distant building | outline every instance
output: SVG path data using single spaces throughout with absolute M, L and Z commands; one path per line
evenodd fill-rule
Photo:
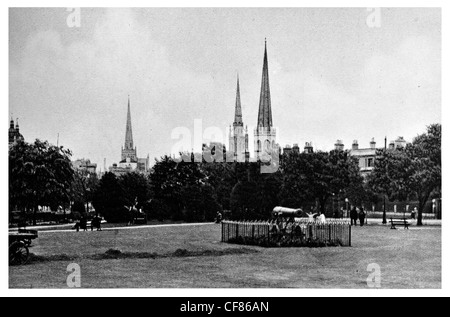
M 313 150 L 312 142 L 306 142 L 305 145 L 304 149 L 304 153 L 311 153 L 315 152 Z
M 271 103 L 269 80 L 267 49 L 267 45 L 265 42 L 265 49 L 264 53 L 262 77 L 259 106 L 257 126 L 254 131 L 254 137 L 255 159 L 258 160 L 265 155 L 270 155 L 276 152 L 278 155 L 279 147 L 276 141 L 276 130 L 273 126 L 272 120 Z
M 90 163 L 92 162 L 88 159 L 79 159 L 72 162 L 72 165 L 74 168 L 75 169 L 88 172 L 89 173 L 96 173 L 97 165 L 96 163 Z
M 292 147 L 288 143 L 283 149 L 283 154 L 298 153 L 296 154 L 300 153 L 300 148 L 298 144 L 299 143 L 294 143 Z M 306 142 L 304 148 L 303 153 L 313 153 L 313 149 L 312 142 Z
M 149 170 L 149 155 L 147 155 L 147 158 L 138 158 L 137 153 L 137 149 L 138 148 L 134 147 L 133 140 L 131 120 L 130 101 L 128 96 L 128 100 L 127 119 L 126 126 L 125 143 L 121 150 L 121 160 L 118 165 L 114 163 L 109 169 L 109 171 L 117 175 L 122 175 L 131 172 L 136 172 L 147 173 Z
M 338 151 L 344 151 L 344 145 L 342 140 L 337 140 L 335 144 L 335 150 Z
M 283 154 L 287 155 L 291 153 L 292 153 L 292 149 L 291 145 L 287 144 L 283 149 Z
M 352 146 L 351 150 L 349 152 L 351 156 L 358 158 L 359 166 L 361 172 L 363 176 L 367 175 L 373 170 L 375 166 L 376 154 L 376 142 L 373 137 L 368 148 L 359 148 L 358 140 L 354 140 Z M 403 137 L 398 137 L 395 141 L 391 141 L 388 148 L 391 151 L 400 149 L 405 148 L 407 143 Z M 343 149 L 344 146 L 341 140 L 338 140 L 335 145 L 335 149 Z
M 349 152 L 351 156 L 358 158 L 359 166 L 360 170 L 363 175 L 370 173 L 374 168 L 375 161 L 376 157 L 376 143 L 373 138 L 370 143 L 370 148 L 360 148 L 357 140 L 353 140 L 352 148 Z M 343 143 L 342 146 L 343 148 Z
M 393 150 L 398 149 L 405 148 L 407 143 L 402 136 L 399 136 L 395 141 L 391 141 L 390 144 L 389 149 Z
M 249 160 L 248 141 L 248 131 L 246 126 L 244 130 L 244 126 L 242 116 L 242 111 L 241 106 L 240 93 L 239 78 L 237 78 L 236 100 L 235 105 L 235 116 L 232 128 L 230 125 L 229 142 L 229 152 L 234 156 L 233 161 L 243 162 Z
M 12 118 L 11 117 L 9 131 L 8 130 L 9 141 L 9 145 L 13 144 L 14 143 L 19 140 L 24 140 L 24 138 L 20 132 L 19 128 L 18 119 L 16 119 L 16 124 L 14 127 L 14 122 Z
M 128 167 L 118 166 L 117 163 L 114 163 L 110 168 L 109 166 L 109 171 L 117 176 L 119 176 L 136 171 L 136 169 L 129 166 Z
M 229 153 L 231 152 L 227 152 L 225 145 L 219 142 L 210 142 L 209 145 L 205 144 L 202 145 L 202 159 L 206 161 L 207 162 L 223 162 L 227 161 L 227 155 L 233 155 L 233 158 L 229 158 L 228 162 L 229 161 L 235 161 L 236 159 L 236 154 L 235 152 Z

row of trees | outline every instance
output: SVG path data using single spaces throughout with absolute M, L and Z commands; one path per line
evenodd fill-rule
M 93 198 L 94 208 L 106 215 L 119 215 L 123 204 L 123 196 L 128 194 L 128 202 L 136 197 L 139 204 L 149 217 L 161 220 L 166 219 L 192 221 L 209 221 L 214 219 L 217 211 L 230 210 L 232 218 L 258 219 L 270 217 L 271 212 L 276 205 L 298 208 L 316 204 L 323 212 L 327 212 L 326 205 L 333 193 L 340 193 L 342 197 L 352 197 L 355 201 L 364 199 L 363 194 L 365 190 L 363 179 L 360 175 L 357 161 L 346 152 L 340 151 L 331 152 L 301 153 L 293 153 L 283 156 L 279 170 L 274 173 L 260 174 L 261 163 L 254 162 L 240 163 L 230 162 L 210 163 L 204 162 L 196 163 L 179 160 L 165 156 L 156 161 L 147 179 L 141 174 L 130 173 L 118 178 L 108 172 L 101 179 Z M 139 188 L 140 195 L 135 191 Z
M 70 161 L 71 151 L 37 140 L 31 144 L 20 141 L 10 147 L 9 161 L 10 181 L 10 208 L 36 212 L 38 206 L 55 206 L 72 204 L 72 208 L 80 212 L 86 211 L 87 204 L 91 202 L 97 212 L 105 216 L 109 222 L 122 221 L 128 218 L 128 211 L 124 206 L 134 205 L 146 212 L 150 218 L 162 220 L 167 219 L 191 221 L 208 221 L 213 219 L 217 211 L 230 210 L 232 218 L 268 218 L 274 206 L 281 205 L 294 208 L 316 206 L 324 213 L 330 212 L 327 207 L 331 198 L 336 196 L 348 198 L 352 204 L 360 205 L 364 202 L 376 202 L 383 194 L 392 200 L 419 200 L 419 225 L 425 203 L 433 195 L 440 195 L 441 181 L 441 126 L 436 124 L 427 128 L 427 132 L 417 137 L 403 150 L 392 151 L 382 149 L 378 151 L 374 170 L 366 181 L 360 174 L 357 160 L 346 151 L 303 153 L 292 152 L 281 157 L 279 168 L 275 173 L 260 174 L 261 163 L 228 163 L 186 162 L 165 156 L 156 161 L 149 175 L 130 173 L 117 177 L 111 173 L 105 173 L 101 179 L 94 174 L 72 169 Z
M 376 192 L 385 195 L 391 200 L 397 200 L 401 201 L 412 200 L 418 200 L 418 225 L 422 225 L 422 215 L 426 202 L 433 197 L 440 198 L 442 185 L 441 162 L 441 124 L 434 124 L 427 127 L 427 132 L 417 136 L 412 143 L 407 145 L 404 149 L 393 151 L 382 149 L 377 150 L 377 158 L 374 171 L 370 175 L 368 181 L 368 186 Z

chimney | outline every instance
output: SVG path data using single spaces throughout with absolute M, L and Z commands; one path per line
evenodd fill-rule
M 370 148 L 372 149 L 376 149 L 376 143 L 374 138 L 373 137 L 370 143 Z
M 313 153 L 313 149 L 312 142 L 305 142 L 304 153 Z
M 299 147 L 297 143 L 294 143 L 293 147 L 292 148 L 293 152 L 298 153 L 299 153 Z
M 394 150 L 395 149 L 395 145 L 394 141 L 391 141 L 389 144 L 389 150 Z
M 291 153 L 292 151 L 292 149 L 290 145 L 288 143 L 283 150 L 283 153 L 286 154 Z
M 338 151 L 343 151 L 344 149 L 344 145 L 342 140 L 337 140 L 335 144 L 335 150 Z
M 359 147 L 358 142 L 357 140 L 354 140 L 352 146 L 352 150 L 358 150 Z
M 395 142 L 395 149 L 402 148 L 404 148 L 406 146 L 406 142 L 402 136 L 399 136 Z

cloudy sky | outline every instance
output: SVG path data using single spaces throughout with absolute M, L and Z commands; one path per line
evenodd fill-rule
M 119 161 L 125 138 L 127 99 L 130 94 L 133 134 L 139 157 L 150 155 L 151 159 L 170 153 L 178 140 L 170 138 L 175 128 L 186 127 L 194 134 L 194 119 L 202 119 L 202 128 L 217 127 L 224 131 L 233 121 L 237 72 L 239 74 L 244 123 L 248 125 L 252 141 L 252 128 L 256 126 L 265 37 L 267 40 L 273 121 L 278 130 L 278 142 L 282 145 L 297 143 L 301 146 L 311 141 L 316 149 L 330 150 L 337 139 L 342 139 L 348 148 L 356 138 L 362 147 L 368 146 L 372 136 L 382 146 L 386 135 L 389 141 L 401 135 L 408 140 L 425 131 L 426 124 L 441 122 L 441 9 L 380 9 L 380 19 L 371 24 L 373 13 L 365 8 L 345 9 L 258 8 L 242 9 L 224 8 L 208 9 L 193 8 L 181 9 L 80 9 L 80 27 L 68 27 L 67 18 L 71 13 L 65 8 L 33 9 L 9 9 L 9 114 L 19 120 L 21 131 L 28 142 L 38 138 L 56 143 L 59 132 L 59 144 L 71 149 L 75 158 L 89 158 L 103 168 L 103 158 L 108 166 Z

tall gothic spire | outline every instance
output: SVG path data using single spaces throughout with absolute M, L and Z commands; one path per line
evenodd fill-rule
M 131 122 L 130 103 L 130 98 L 128 94 L 128 104 L 127 117 L 126 128 L 125 145 L 125 149 L 133 149 L 133 145 L 132 128 Z
M 237 80 L 236 101 L 235 106 L 235 117 L 233 125 L 236 126 L 243 126 L 242 117 L 241 103 L 240 96 L 239 77 L 238 75 Z
M 258 121 L 257 126 L 262 127 L 272 127 L 272 122 L 271 103 L 269 81 L 268 69 L 267 48 L 266 39 L 265 41 L 265 47 L 263 65 L 262 77 L 260 97 L 258 117 Z

